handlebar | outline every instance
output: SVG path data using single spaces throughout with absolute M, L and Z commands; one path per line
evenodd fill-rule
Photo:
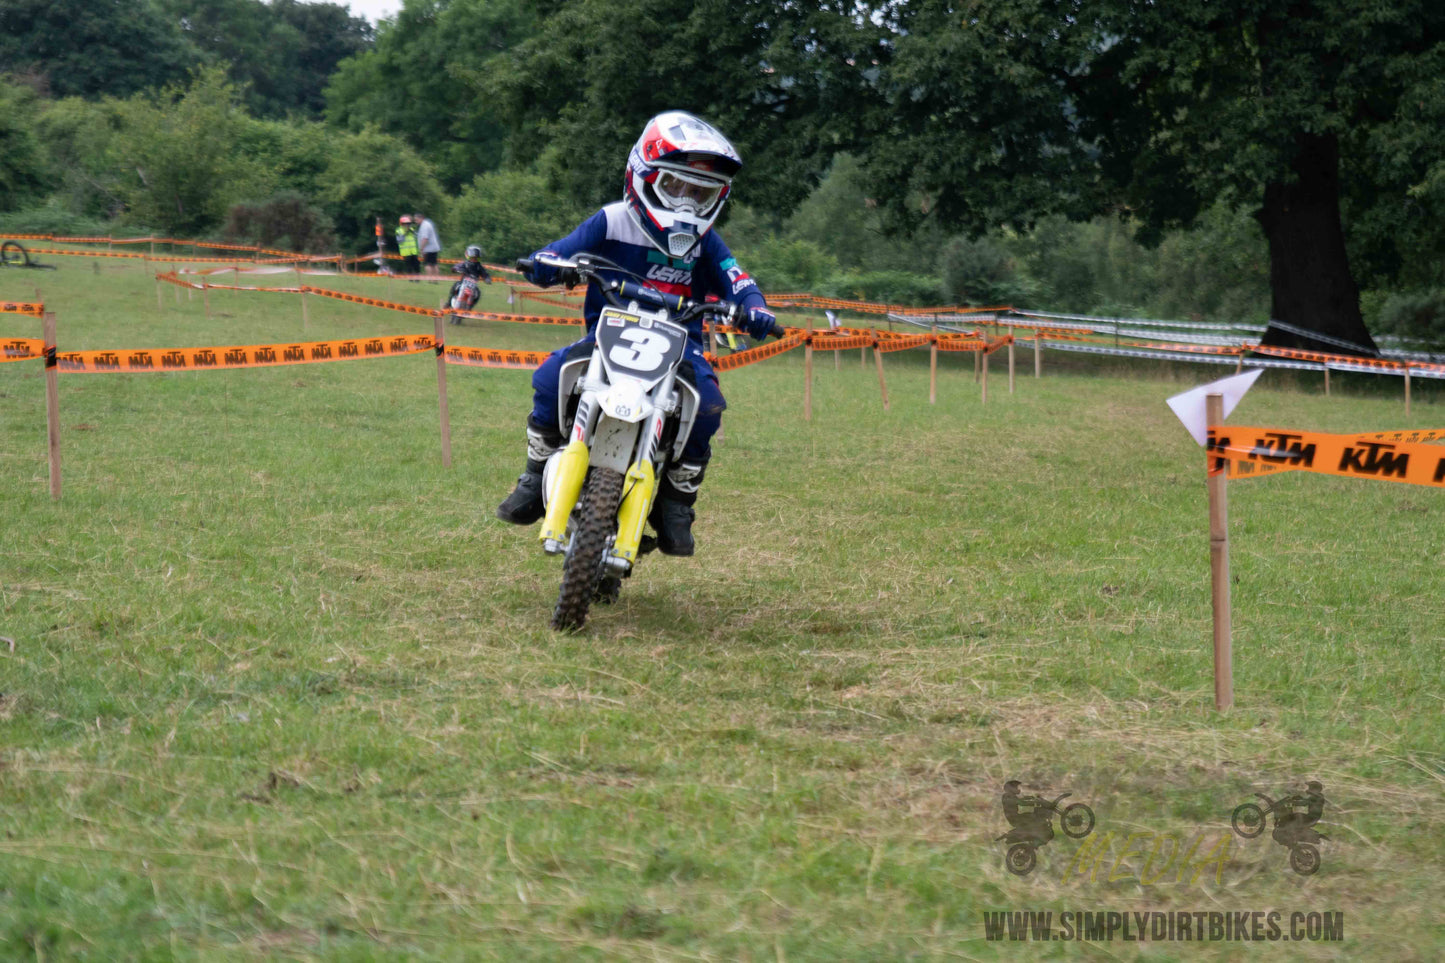
M 607 280 L 602 276 L 602 272 L 622 273 L 626 270 L 601 258 L 583 254 L 571 260 L 542 255 L 532 258 L 520 258 L 515 263 L 516 269 L 530 279 L 538 266 L 550 267 L 558 271 L 558 280 L 568 288 L 584 281 L 596 282 L 605 299 L 615 307 L 623 307 L 626 300 L 636 300 L 671 312 L 677 322 L 684 323 L 701 315 L 711 315 L 734 325 L 744 317 L 744 308 L 740 304 L 723 300 L 700 302 L 665 293 L 653 287 L 623 278 Z M 774 331 L 781 337 L 780 328 Z

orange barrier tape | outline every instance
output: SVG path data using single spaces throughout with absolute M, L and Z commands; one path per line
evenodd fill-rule
M 1366 358 L 1350 355 L 1334 354 L 1262 345 L 1256 345 L 1251 349 L 1257 353 L 1272 356 L 1311 361 L 1327 364 L 1347 365 L 1376 370 L 1397 372 L 1402 374 L 1408 370 L 1432 371 L 1436 372 L 1445 371 L 1445 364 L 1414 361 L 1402 361 L 1390 359 Z
M 986 351 L 989 343 L 986 339 L 978 338 L 969 338 L 947 339 L 940 337 L 938 341 L 938 350 L 943 351 L 954 351 L 965 352 Z
M 447 346 L 444 350 L 444 357 L 447 363 L 460 365 L 493 368 L 506 368 L 532 370 L 538 367 L 549 356 L 550 352 L 517 351 L 456 346 Z
M 887 338 L 887 332 L 880 332 L 875 349 L 881 353 L 887 353 L 914 348 L 931 343 L 930 335 L 919 335 L 907 336 L 895 335 Z
M 182 371 L 274 366 L 384 357 L 418 353 L 435 349 L 436 341 L 430 333 L 397 336 L 283 344 L 188 348 L 64 352 L 58 355 L 58 366 L 62 372 L 88 373 Z
M 1445 437 L 1445 430 L 1430 430 L 1345 434 L 1330 434 L 1244 426 L 1210 426 L 1206 448 L 1210 456 L 1209 473 L 1225 472 L 1229 478 L 1241 479 L 1294 470 L 1349 477 L 1368 478 L 1445 488 L 1445 448 L 1422 442 Z
M 1200 345 L 1170 342 L 1169 343 L 1141 342 L 1126 339 L 1121 343 L 1121 347 L 1183 353 L 1236 356 L 1246 354 L 1257 349 L 1251 344 L 1233 345 Z
M 721 357 L 710 353 L 705 355 L 715 370 L 720 372 L 730 370 L 771 358 L 804 345 L 804 338 L 799 333 L 790 333 L 785 337 L 770 344 L 753 347 Z
M 586 320 L 581 317 L 564 317 L 541 315 L 528 315 L 442 309 L 439 313 L 445 315 L 480 320 L 499 321 L 521 323 L 571 326 L 576 327 L 584 326 Z
M 435 309 L 399 303 L 321 288 L 303 285 L 298 291 L 339 300 L 430 317 L 436 316 L 439 312 Z
M 0 341 L 0 362 L 16 361 L 37 358 L 45 356 L 45 342 L 41 339 L 28 339 L 17 338 Z
M 876 343 L 876 338 L 871 334 L 859 334 L 837 335 L 826 332 L 814 332 L 811 339 L 811 344 L 815 350 L 843 350 L 856 348 L 871 347 Z
M 44 312 L 44 304 L 40 302 L 0 302 L 0 313 L 7 313 L 41 317 Z

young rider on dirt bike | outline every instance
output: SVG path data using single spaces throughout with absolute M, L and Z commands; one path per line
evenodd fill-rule
M 701 302 L 709 294 L 741 304 L 746 312 L 742 324 L 758 342 L 781 329 L 753 280 L 744 273 L 721 238 L 710 230 L 725 202 L 733 177 L 743 165 L 737 152 L 723 135 L 692 114 L 673 110 L 651 118 L 632 150 L 625 169 L 624 199 L 602 208 L 567 236 L 533 254 L 567 258 L 583 252 L 602 256 L 643 278 L 661 291 Z M 713 371 L 703 354 L 704 335 L 700 321 L 693 321 L 680 375 L 695 386 L 702 401 L 681 460 L 666 472 L 648 520 L 657 533 L 657 548 L 665 554 L 685 557 L 694 554 L 693 525 L 697 493 L 711 455 L 709 440 L 718 428 L 726 404 Z M 597 320 L 605 301 L 596 286 L 590 286 L 583 306 L 588 333 L 581 341 L 553 353 L 533 374 L 534 406 L 527 423 L 527 464 L 513 492 L 498 506 L 497 518 L 519 525 L 533 524 L 543 517 L 543 470 L 548 457 L 563 446 L 558 409 L 558 371 L 570 355 L 592 352 Z M 543 287 L 557 282 L 557 270 L 537 262 L 529 279 Z
M 452 269 L 454 273 L 462 275 L 462 278 L 454 283 L 448 295 L 443 301 L 442 308 L 459 307 L 456 301 L 466 278 L 491 285 L 492 281 L 489 271 L 481 261 L 481 248 L 477 245 L 469 245 L 466 249 L 466 260 L 455 264 Z

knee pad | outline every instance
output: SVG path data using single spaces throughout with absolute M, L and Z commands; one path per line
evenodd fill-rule
M 564 439 L 556 425 L 545 425 L 529 414 L 527 421 L 527 445 L 529 462 L 544 463 L 549 456 L 563 447 Z

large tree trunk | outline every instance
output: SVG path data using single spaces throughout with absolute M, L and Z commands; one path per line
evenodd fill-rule
M 1378 350 L 1362 321 L 1358 288 L 1350 272 L 1339 211 L 1339 145 L 1334 135 L 1298 134 L 1295 139 L 1297 152 L 1291 166 L 1295 179 L 1289 183 L 1273 182 L 1265 186 L 1263 207 L 1255 214 L 1268 240 L 1271 266 L 1272 318 L 1333 340 L 1321 340 L 1270 326 L 1261 343 L 1333 353 L 1377 356 Z

